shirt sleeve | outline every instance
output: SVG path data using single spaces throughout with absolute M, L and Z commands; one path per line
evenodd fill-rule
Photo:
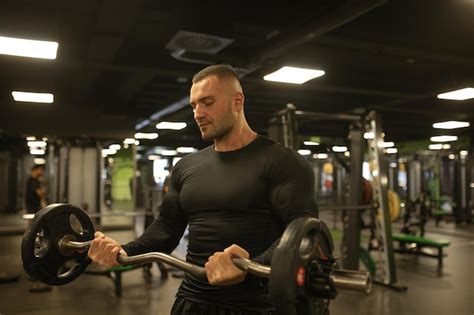
M 177 171 L 173 171 L 172 173 L 168 192 L 165 195 L 162 203 L 160 207 L 160 214 L 138 239 L 123 246 L 123 248 L 129 256 L 137 255 L 150 252 L 160 252 L 168 254 L 172 252 L 178 244 L 183 234 L 188 222 L 187 218 L 180 205 L 179 196 L 180 186 Z
M 314 174 L 311 165 L 302 157 L 297 153 L 291 150 L 285 148 L 285 153 L 281 155 L 270 169 L 269 176 L 270 177 L 269 184 L 270 197 L 273 213 L 282 226 L 282 233 L 289 223 L 295 219 L 301 217 L 318 217 L 318 210 L 315 198 L 314 186 L 315 184 Z M 280 239 L 278 238 L 267 250 L 258 256 L 252 258 L 253 261 L 270 266 L 273 252 Z

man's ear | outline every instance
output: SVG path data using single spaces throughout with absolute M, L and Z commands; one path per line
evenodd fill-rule
M 243 110 L 243 106 L 244 104 L 245 98 L 242 92 L 235 92 L 233 98 L 234 107 L 237 112 L 239 112 Z

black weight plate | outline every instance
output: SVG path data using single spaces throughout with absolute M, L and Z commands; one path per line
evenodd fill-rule
M 60 252 L 58 244 L 61 239 L 66 235 L 72 235 L 76 241 L 83 242 L 93 239 L 94 231 L 94 227 L 92 222 L 86 213 L 81 209 L 69 204 L 53 204 L 43 208 L 37 212 L 29 227 L 25 231 L 22 241 L 21 252 L 24 269 L 32 278 L 50 285 L 61 285 L 69 283 L 75 279 L 87 268 L 89 261 L 86 251 L 82 253 L 75 251 L 65 254 Z
M 285 230 L 273 254 L 271 266 L 270 283 L 270 293 L 275 306 L 276 314 L 294 315 L 299 314 L 312 314 L 320 312 L 322 301 L 313 295 L 307 282 L 309 277 L 310 267 L 311 263 L 319 257 L 325 257 L 332 258 L 333 246 L 332 238 L 329 231 L 324 223 L 318 219 L 306 217 L 293 220 Z

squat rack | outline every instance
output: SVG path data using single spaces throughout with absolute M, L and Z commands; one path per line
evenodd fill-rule
M 395 288 L 397 279 L 393 247 L 392 233 L 387 193 L 388 187 L 388 168 L 383 159 L 383 136 L 380 115 L 373 111 L 366 115 L 337 114 L 303 111 L 299 110 L 292 104 L 288 104 L 285 108 L 275 113 L 270 121 L 268 133 L 269 137 L 292 149 L 297 150 L 299 145 L 298 136 L 298 117 L 313 120 L 325 120 L 344 121 L 350 123 L 349 133 L 350 145 L 350 182 L 349 201 L 344 210 L 348 210 L 343 220 L 344 230 L 341 248 L 343 268 L 355 270 L 359 270 L 360 245 L 362 224 L 360 209 L 362 205 L 362 189 L 363 185 L 362 168 L 365 144 L 364 132 L 369 132 L 374 136 L 367 140 L 369 162 L 373 165 L 372 171 L 375 208 L 377 209 L 375 230 L 376 234 L 378 257 L 378 264 L 374 280 L 379 283 Z

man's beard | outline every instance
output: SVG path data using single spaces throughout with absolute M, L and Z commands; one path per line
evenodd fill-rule
M 229 116 L 227 119 L 218 123 L 213 123 L 207 126 L 208 130 L 204 131 L 201 131 L 201 135 L 203 140 L 205 141 L 209 141 L 222 138 L 229 134 L 232 130 L 234 125 L 233 121 Z

